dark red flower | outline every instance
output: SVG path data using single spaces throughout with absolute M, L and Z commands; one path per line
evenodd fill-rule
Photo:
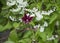
M 33 17 L 32 17 L 29 15 L 25 14 L 22 18 L 22 21 L 27 24 L 28 23 L 31 21 Z

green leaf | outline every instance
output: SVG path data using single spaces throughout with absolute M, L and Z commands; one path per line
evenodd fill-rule
M 58 43 L 58 39 L 56 39 L 55 38 L 54 43 Z
M 24 34 L 23 38 L 30 38 L 32 35 L 32 31 L 28 31 Z
M 0 32 L 3 31 L 3 27 L 4 26 L 0 25 Z
M 57 15 L 55 13 L 51 18 L 49 24 L 51 24 L 57 19 Z
M 37 7 L 40 11 L 42 5 L 43 4 L 39 2 L 38 4 L 37 2 Z
M 26 39 L 19 40 L 19 43 L 31 43 L 31 39 L 30 38 L 26 38 Z
M 16 31 L 17 30 L 13 30 L 10 34 L 9 38 L 11 38 L 9 39 L 17 43 L 18 39 L 18 37 Z
M 31 21 L 30 24 L 34 26 L 35 25 L 33 21 Z
M 6 43 L 16 43 L 12 41 L 5 41 L 7 42 L 3 42 Z
M 21 23 L 14 22 L 13 25 L 14 29 L 15 28 L 19 27 L 19 24 Z
M 43 40 L 43 41 L 46 41 L 47 40 L 47 36 L 45 32 L 40 32 L 39 28 L 38 31 L 36 32 L 35 37 L 40 37 L 42 41 Z M 40 40 L 40 39 L 39 40 Z
M 0 31 L 5 31 L 3 30 L 10 29 L 12 27 L 10 23 L 9 22 L 4 26 L 0 25 Z
M 12 27 L 11 23 L 8 22 L 4 27 L 4 31 L 6 29 L 10 29 Z

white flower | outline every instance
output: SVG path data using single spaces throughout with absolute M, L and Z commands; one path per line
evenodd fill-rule
M 22 19 L 19 18 L 19 21 L 22 22 Z
M 56 21 L 56 25 L 59 26 L 59 21 Z
M 20 13 L 21 15 L 24 11 L 24 8 L 28 5 L 27 1 L 19 0 L 8 0 L 7 3 L 8 6 L 12 6 L 14 5 L 18 6 L 14 9 L 15 8 L 11 9 L 10 10 L 10 11 L 15 12 L 17 12 L 21 10 L 22 7 L 22 11 Z
M 16 0 L 17 2 L 17 6 L 20 7 L 26 7 L 28 5 L 27 1 L 20 0 Z
M 31 11 L 31 9 L 24 9 L 27 11 L 33 13 L 34 11 L 34 13 L 38 11 L 38 9 L 34 7 Z
M 40 26 L 40 32 L 44 32 L 44 28 L 45 30 L 44 26 Z
M 18 4 L 19 3 L 22 3 L 24 1 L 22 0 L 16 0 Z
M 46 11 L 42 11 L 41 14 L 47 15 L 51 14 Z
M 16 19 L 14 17 L 10 16 L 9 17 L 12 21 L 16 21 Z
M 56 38 L 58 38 L 58 35 L 55 35 Z
M 37 12 L 38 10 L 38 9 L 34 7 L 32 10 L 32 12 Z
M 48 37 L 47 35 L 47 40 L 54 40 L 55 38 L 53 34 L 52 37 Z
M 58 35 L 53 35 L 50 37 L 47 36 L 47 40 L 55 40 L 53 39 L 58 38 Z
M 30 16 L 31 17 L 35 17 L 35 14 L 32 13 Z
M 36 16 L 36 20 L 41 20 L 43 17 L 40 12 L 40 11 L 36 12 L 35 11 Z
M 48 23 L 45 21 L 43 26 L 46 27 L 48 26 Z
M 35 24 L 34 28 L 39 28 L 40 26 L 40 24 L 36 25 Z
M 49 10 L 48 13 L 50 14 L 55 11 L 52 10 Z
M 11 9 L 10 10 L 10 11 L 15 12 L 17 12 L 21 10 L 21 8 L 17 7 L 18 8 L 13 9 L 15 8 Z
M 15 5 L 16 4 L 16 0 L 8 0 L 7 2 L 7 6 L 10 6 L 8 7 Z
M 33 11 L 30 9 L 26 9 L 26 8 L 24 10 L 29 12 Z
M 51 10 L 45 11 L 43 11 L 40 13 L 44 15 L 49 15 L 55 11 L 55 9 Z
M 20 14 L 24 14 L 24 9 L 26 8 L 22 8 L 22 10 L 18 13 Z

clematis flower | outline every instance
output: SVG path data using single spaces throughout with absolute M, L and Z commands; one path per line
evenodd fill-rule
M 30 14 L 26 14 L 22 17 L 22 21 L 27 24 L 27 23 L 31 22 L 31 21 L 33 17 L 34 16 L 28 15 Z

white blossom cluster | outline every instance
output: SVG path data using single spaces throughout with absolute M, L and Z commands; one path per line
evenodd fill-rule
M 24 9 L 27 11 L 32 13 L 30 14 L 36 15 L 36 20 L 41 20 L 43 17 L 40 11 L 37 11 L 39 10 L 34 7 L 31 11 L 31 9 Z
M 49 15 L 56 10 L 54 9 L 56 8 L 49 10 L 47 11 L 49 12 L 45 11 L 40 11 L 36 8 L 35 7 L 31 10 L 32 9 L 23 9 L 25 10 L 32 13 L 32 14 L 36 15 L 36 20 L 41 20 L 43 17 L 43 15 Z
M 13 21 L 17 21 L 14 17 L 10 16 L 8 17 Z
M 28 5 L 27 1 L 21 0 L 7 0 L 7 6 L 11 6 L 16 5 L 19 7 L 26 7 Z
M 47 24 L 46 20 L 42 26 L 40 26 L 40 32 L 44 32 L 46 26 L 47 28 L 48 26 L 48 22 Z
M 31 9 L 24 9 L 27 11 L 31 12 L 33 16 L 34 14 L 36 16 L 36 20 L 38 20 L 38 21 L 42 19 L 43 17 L 43 15 L 49 15 L 53 12 L 55 11 L 55 7 L 53 10 L 48 10 L 48 12 L 46 11 L 42 11 L 42 12 L 38 10 L 38 9 L 34 7 L 31 11 Z M 34 28 L 40 28 L 40 32 L 44 32 L 46 26 L 47 28 L 48 24 L 46 21 L 45 21 L 43 25 L 41 27 L 40 24 L 34 26 Z
M 43 18 L 43 15 L 50 15 L 53 12 L 55 11 L 55 8 L 47 11 L 39 11 L 38 9 L 34 7 L 33 9 L 28 9 L 24 7 L 28 6 L 28 4 L 27 1 L 24 1 L 24 0 L 9 0 L 7 1 L 7 6 L 11 7 L 11 6 L 16 5 L 17 7 L 9 10 L 13 12 L 17 12 L 20 11 L 20 14 L 24 13 L 24 11 L 27 11 L 31 13 L 31 16 L 34 16 L 35 17 L 36 16 L 36 19 L 38 22 L 40 20 Z M 35 26 L 34 26 L 34 28 L 40 28 L 40 32 L 44 32 L 46 26 L 47 27 L 48 26 L 48 23 L 46 21 L 44 21 L 44 24 L 41 27 L 40 24 Z M 9 17 L 12 21 L 16 21 L 15 18 L 10 16 Z M 23 21 L 21 19 L 18 20 Z M 27 15 L 30 15 L 29 13 Z M 21 10 L 21 8 L 23 9 Z M 21 10 L 21 11 L 20 10 Z M 57 23 L 58 24 L 58 23 Z
M 36 20 L 38 20 L 38 21 L 41 20 L 43 18 L 43 15 L 50 15 L 50 14 L 55 11 L 55 8 L 53 10 L 48 10 L 48 12 L 47 11 L 39 11 L 37 8 L 34 7 L 33 9 L 28 9 L 24 7 L 28 6 L 28 4 L 27 1 L 24 1 L 24 0 L 9 0 L 7 1 L 7 6 L 11 7 L 11 6 L 16 5 L 17 7 L 16 8 L 13 8 L 9 10 L 13 12 L 17 12 L 20 11 L 20 14 L 24 14 L 24 11 L 27 11 L 30 12 L 33 16 L 36 16 Z M 21 10 L 22 7 L 22 10 Z M 21 10 L 21 11 L 20 11 Z
M 17 21 L 15 17 L 9 16 L 10 20 L 13 21 Z M 22 19 L 19 18 L 18 20 L 21 22 L 22 22 Z
M 47 28 L 48 24 L 48 22 L 47 24 L 46 20 L 42 26 L 39 24 L 34 26 L 34 28 L 40 28 L 40 32 L 44 32 L 46 26 Z
M 47 40 L 53 40 L 59 37 L 57 36 L 59 35 L 53 35 L 50 37 L 47 36 Z
M 16 5 L 17 7 L 10 10 L 10 11 L 15 12 L 19 11 L 19 9 L 20 11 L 22 7 L 24 9 L 27 5 L 28 7 L 28 5 L 27 1 L 21 0 L 7 0 L 7 6 L 12 7 L 10 6 Z

